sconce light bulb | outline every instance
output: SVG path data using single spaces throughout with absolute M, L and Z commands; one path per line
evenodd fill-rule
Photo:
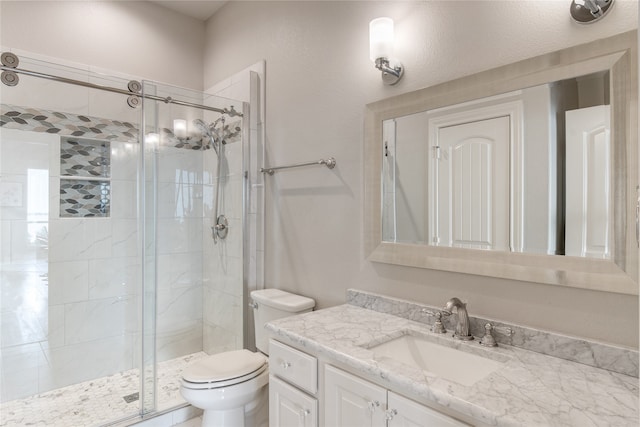
M 388 58 L 393 54 L 394 36 L 394 24 L 392 19 L 387 17 L 382 17 L 372 20 L 369 25 L 370 43 L 370 60 L 375 63 L 378 58 Z

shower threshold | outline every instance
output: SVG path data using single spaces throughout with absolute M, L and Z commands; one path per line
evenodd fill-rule
M 0 427 L 38 426 L 47 427 L 84 427 L 105 425 L 126 417 L 138 421 L 139 400 L 133 398 L 139 387 L 138 369 L 134 369 L 109 376 L 80 383 L 57 389 L 37 395 L 0 404 Z M 203 351 L 158 363 L 157 405 L 159 411 L 187 404 L 179 393 L 180 381 L 180 374 L 187 365 L 207 355 Z M 130 398 L 128 403 L 126 397 Z

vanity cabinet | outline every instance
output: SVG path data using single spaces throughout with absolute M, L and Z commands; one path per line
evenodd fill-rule
M 313 396 L 317 391 L 318 383 L 317 378 L 318 374 L 317 359 L 312 356 L 274 340 L 270 340 L 269 349 L 270 378 L 269 383 L 269 427 L 318 427 L 318 400 Z
M 428 407 L 400 395 L 390 390 L 330 365 L 328 359 L 319 364 L 317 358 L 272 339 L 269 346 L 269 423 L 270 427 L 318 427 L 322 419 L 325 427 L 459 427 L 468 425 Z M 324 381 L 323 386 L 319 386 L 318 376 L 319 372 Z
M 413 426 L 458 427 L 468 425 L 370 382 L 331 366 L 325 366 L 324 413 L 325 425 L 335 427 L 351 427 L 355 426 L 370 427 L 409 427 Z

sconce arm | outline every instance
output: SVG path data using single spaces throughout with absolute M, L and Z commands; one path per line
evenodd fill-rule
M 392 67 L 388 59 L 383 57 L 381 57 L 376 59 L 375 63 L 375 67 L 382 72 L 382 76 L 384 84 L 392 85 L 396 84 L 401 78 L 404 72 L 404 68 L 401 63 L 397 63 Z

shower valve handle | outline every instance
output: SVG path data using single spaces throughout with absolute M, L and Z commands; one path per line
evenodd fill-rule
M 216 224 L 211 227 L 214 242 L 216 242 L 218 238 L 225 239 L 228 233 L 229 228 L 229 224 L 227 218 L 223 215 L 219 215 L 216 220 Z

